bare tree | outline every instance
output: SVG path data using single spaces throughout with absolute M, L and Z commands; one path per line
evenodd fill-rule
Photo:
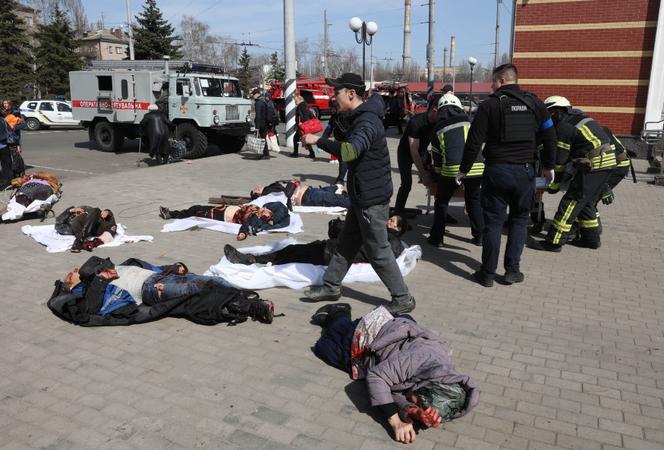
M 209 34 L 209 27 L 207 24 L 197 20 L 193 17 L 184 15 L 180 23 L 180 34 L 182 41 L 182 46 L 180 49 L 184 59 L 205 63 L 216 64 L 220 62 L 221 56 L 219 51 L 220 39 Z
M 53 15 L 53 11 L 56 5 L 66 14 L 72 28 L 79 37 L 84 35 L 89 28 L 89 22 L 83 5 L 81 0 L 32 0 L 32 7 L 38 10 L 40 17 L 40 21 L 44 24 L 49 24 Z

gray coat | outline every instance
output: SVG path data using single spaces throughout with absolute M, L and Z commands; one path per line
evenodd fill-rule
M 406 318 L 395 318 L 383 326 L 369 348 L 370 353 L 373 357 L 366 378 L 371 405 L 376 406 L 394 403 L 398 405 L 401 417 L 405 418 L 406 409 L 414 405 L 405 398 L 405 391 L 417 389 L 433 381 L 449 384 L 460 383 L 467 392 L 467 402 L 464 410 L 455 417 L 463 416 L 479 402 L 479 390 L 474 380 L 467 375 L 459 374 L 454 368 L 447 345 L 431 332 Z

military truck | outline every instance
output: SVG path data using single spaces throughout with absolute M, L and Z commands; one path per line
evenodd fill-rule
M 175 138 L 184 141 L 187 147 L 186 158 L 205 156 L 209 141 L 218 144 L 222 151 L 229 152 L 239 151 L 243 147 L 246 135 L 251 132 L 252 125 L 251 110 L 252 102 L 242 96 L 237 78 L 227 76 L 220 67 L 183 61 L 164 60 L 124 61 L 93 61 L 85 70 L 69 72 L 73 117 L 88 129 L 89 137 L 103 151 L 117 151 L 122 149 L 125 138 L 133 139 L 141 135 L 139 125 L 150 104 L 155 104 L 167 114 L 174 127 Z

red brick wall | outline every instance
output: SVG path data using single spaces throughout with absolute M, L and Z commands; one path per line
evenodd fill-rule
M 535 93 L 543 99 L 551 95 L 564 95 L 574 104 L 603 111 L 613 107 L 628 108 L 622 112 L 588 112 L 588 114 L 621 135 L 636 135 L 640 133 L 643 123 L 652 59 L 656 27 L 643 25 L 642 21 L 657 22 L 660 0 L 582 0 L 569 2 L 531 3 L 526 0 L 519 0 L 516 11 L 515 55 L 514 62 L 518 66 L 520 78 L 525 80 L 523 87 Z M 539 55 L 533 53 L 552 52 L 590 52 L 647 52 L 641 56 L 627 56 L 614 53 L 590 57 L 567 57 Z M 629 80 L 629 86 L 593 84 L 592 80 Z M 606 24 L 596 29 L 562 29 L 566 26 L 577 24 Z M 554 29 L 528 30 L 520 31 L 518 27 L 545 25 Z M 609 23 L 621 23 L 638 22 L 625 28 L 613 27 Z M 552 80 L 561 80 L 556 86 L 550 82 L 535 83 L 539 80 Z M 573 81 L 579 80 L 589 80 L 579 84 Z M 556 25 L 561 25 L 561 29 L 555 30 Z

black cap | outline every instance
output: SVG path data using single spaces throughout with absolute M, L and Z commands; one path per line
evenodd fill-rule
M 453 86 L 449 84 L 447 84 L 443 86 L 441 90 L 444 93 L 449 92 L 453 92 Z
M 353 89 L 361 96 L 364 92 L 365 88 L 365 84 L 362 78 L 359 74 L 351 73 L 343 73 L 340 77 L 336 78 L 326 78 L 326 83 L 336 89 L 341 88 Z

